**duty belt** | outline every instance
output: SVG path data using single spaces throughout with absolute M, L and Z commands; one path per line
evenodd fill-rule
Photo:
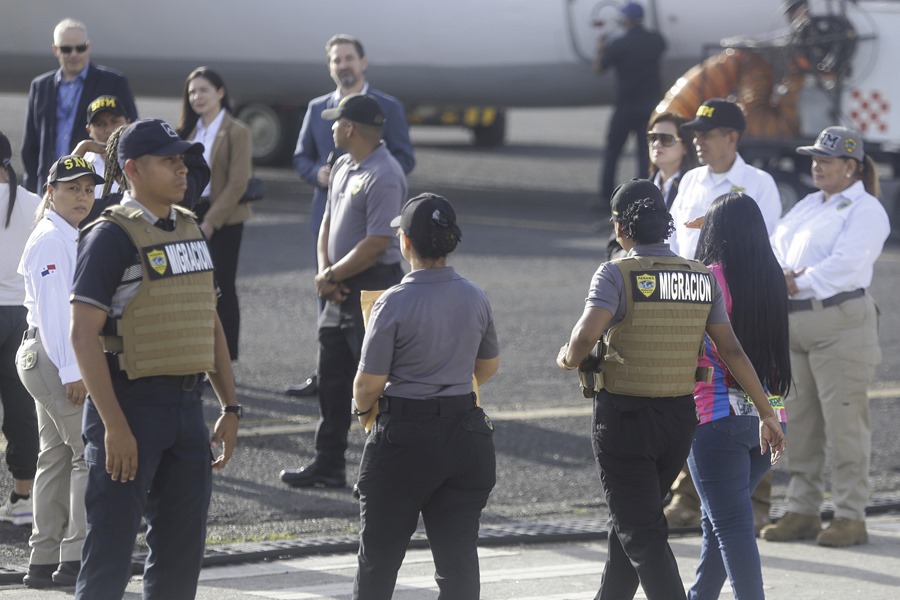
M 822 300 L 813 299 L 795 300 L 789 300 L 789 312 L 796 312 L 810 310 L 819 310 L 830 307 L 839 305 L 849 300 L 864 296 L 866 291 L 863 287 L 855 290 L 840 293 Z
M 422 414 L 447 415 L 467 412 L 476 406 L 474 393 L 464 394 L 465 395 L 421 398 L 408 398 L 393 396 L 385 396 L 379 399 L 379 413 L 407 414 L 411 413 Z

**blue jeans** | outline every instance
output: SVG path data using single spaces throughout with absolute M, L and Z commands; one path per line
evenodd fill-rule
M 731 581 L 734 597 L 738 600 L 763 600 L 764 596 L 759 553 L 754 533 L 751 494 L 770 467 L 770 451 L 761 456 L 759 441 L 759 419 L 754 416 L 733 415 L 697 426 L 688 463 L 701 503 L 703 537 L 700 561 L 696 573 L 696 578 L 688 593 L 688 600 L 717 599 L 727 576 Z

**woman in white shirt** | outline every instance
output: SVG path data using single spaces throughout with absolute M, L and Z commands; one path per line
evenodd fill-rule
M 45 587 L 53 585 L 74 585 L 80 566 L 81 552 L 86 529 L 84 494 L 87 477 L 81 426 L 86 390 L 69 338 L 70 322 L 69 300 L 75 267 L 79 223 L 87 216 L 94 202 L 95 186 L 104 182 L 89 162 L 79 155 L 62 156 L 50 168 L 47 187 L 36 216 L 37 221 L 26 245 L 18 271 L 24 279 L 28 329 L 18 351 L 16 361 L 20 379 L 35 400 L 40 434 L 40 451 L 34 485 L 34 512 L 29 569 L 24 581 L 28 587 Z
M 252 172 L 252 141 L 249 128 L 230 114 L 230 104 L 224 80 L 218 73 L 206 67 L 199 67 L 190 73 L 185 83 L 182 111 L 176 131 L 183 139 L 202 143 L 204 147 L 203 155 L 211 170 L 210 179 L 194 209 L 200 221 L 200 227 L 208 241 L 220 293 L 217 310 L 224 329 L 231 359 L 238 360 L 240 315 L 236 286 L 236 276 L 244 222 L 251 217 L 250 205 L 241 202 Z
M 0 263 L 0 399 L 3 409 L 2 431 L 7 441 L 5 459 L 14 484 L 7 501 L 0 503 L 0 520 L 19 525 L 31 525 L 32 519 L 31 489 L 36 467 L 38 451 L 38 436 L 34 402 L 19 380 L 15 368 L 15 355 L 26 328 L 26 311 L 22 304 L 25 295 L 23 281 L 16 269 L 26 243 L 40 198 L 17 184 L 17 177 L 11 162 L 11 146 L 7 137 L 0 131 L 0 224 L 0 253 L 4 258 Z
M 772 247 L 784 271 L 788 289 L 791 361 L 795 383 L 785 405 L 791 417 L 790 484 L 788 490 L 788 512 L 778 523 L 762 529 L 762 537 L 773 542 L 815 538 L 822 546 L 847 546 L 866 543 L 865 509 L 869 498 L 869 466 L 871 446 L 867 387 L 881 358 L 877 332 L 877 308 L 866 290 L 872 282 L 873 267 L 890 232 L 889 218 L 877 197 L 879 191 L 874 162 L 864 154 L 862 137 L 858 131 L 836 126 L 825 128 L 813 145 L 798 148 L 797 153 L 812 156 L 812 177 L 818 191 L 806 197 L 780 219 L 771 237 Z M 832 449 L 831 489 L 835 518 L 827 529 L 821 530 L 820 510 L 825 490 L 823 474 L 828 443 Z

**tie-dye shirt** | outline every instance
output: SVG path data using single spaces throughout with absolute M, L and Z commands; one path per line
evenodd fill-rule
M 758 416 L 758 412 L 749 397 L 739 386 L 719 356 L 712 341 L 708 335 L 704 335 L 704 351 L 698 363 L 700 367 L 712 367 L 712 383 L 700 382 L 695 383 L 694 394 L 700 425 L 732 415 L 749 415 Z M 729 318 L 732 312 L 732 299 L 722 266 L 718 264 L 709 265 L 709 270 L 716 278 L 722 291 Z M 769 400 L 780 422 L 786 423 L 786 414 L 782 396 L 770 396 Z

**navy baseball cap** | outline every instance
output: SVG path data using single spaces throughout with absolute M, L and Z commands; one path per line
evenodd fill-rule
M 795 149 L 797 153 L 803 155 L 848 158 L 854 159 L 860 162 L 864 160 L 864 150 L 862 137 L 859 132 L 842 126 L 831 126 L 822 131 L 812 146 L 802 146 Z
M 430 243 L 433 228 L 437 227 L 446 229 L 456 224 L 456 214 L 452 206 L 446 198 L 432 193 L 424 193 L 407 201 L 403 207 L 400 215 L 391 221 L 390 226 L 401 228 L 405 234 L 411 238 L 424 243 Z
M 111 112 L 124 118 L 126 115 L 120 101 L 116 96 L 108 95 L 104 95 L 96 98 L 88 105 L 86 117 L 86 123 L 90 124 L 95 116 L 102 112 Z
M 638 2 L 627 2 L 621 7 L 620 12 L 623 16 L 634 21 L 641 21 L 644 17 L 644 9 Z
M 118 144 L 118 160 L 120 167 L 124 169 L 125 162 L 129 159 L 135 159 L 146 155 L 159 156 L 172 156 L 180 154 L 202 154 L 204 149 L 202 143 L 192 143 L 181 139 L 175 130 L 167 123 L 159 119 L 141 119 L 130 124 L 121 134 Z
M 630 205 L 640 200 L 647 199 L 652 200 L 656 208 L 664 212 L 668 212 L 660 189 L 650 180 L 636 178 L 619 185 L 614 191 L 610 202 L 611 208 L 611 220 L 618 221 Z
M 95 184 L 99 185 L 104 183 L 105 179 L 96 173 L 91 162 L 84 159 L 83 157 L 75 155 L 67 155 L 60 158 L 50 166 L 47 184 L 72 181 L 84 176 L 91 176 Z
M 747 125 L 741 108 L 735 103 L 721 98 L 715 98 L 706 101 L 698 108 L 694 119 L 686 123 L 682 127 L 688 130 L 694 130 L 703 132 L 722 127 L 734 129 L 742 133 Z
M 343 98 L 337 107 L 321 111 L 321 116 L 324 120 L 333 121 L 342 118 L 365 125 L 380 126 L 385 122 L 385 117 L 378 102 L 371 96 L 364 94 L 352 94 Z

